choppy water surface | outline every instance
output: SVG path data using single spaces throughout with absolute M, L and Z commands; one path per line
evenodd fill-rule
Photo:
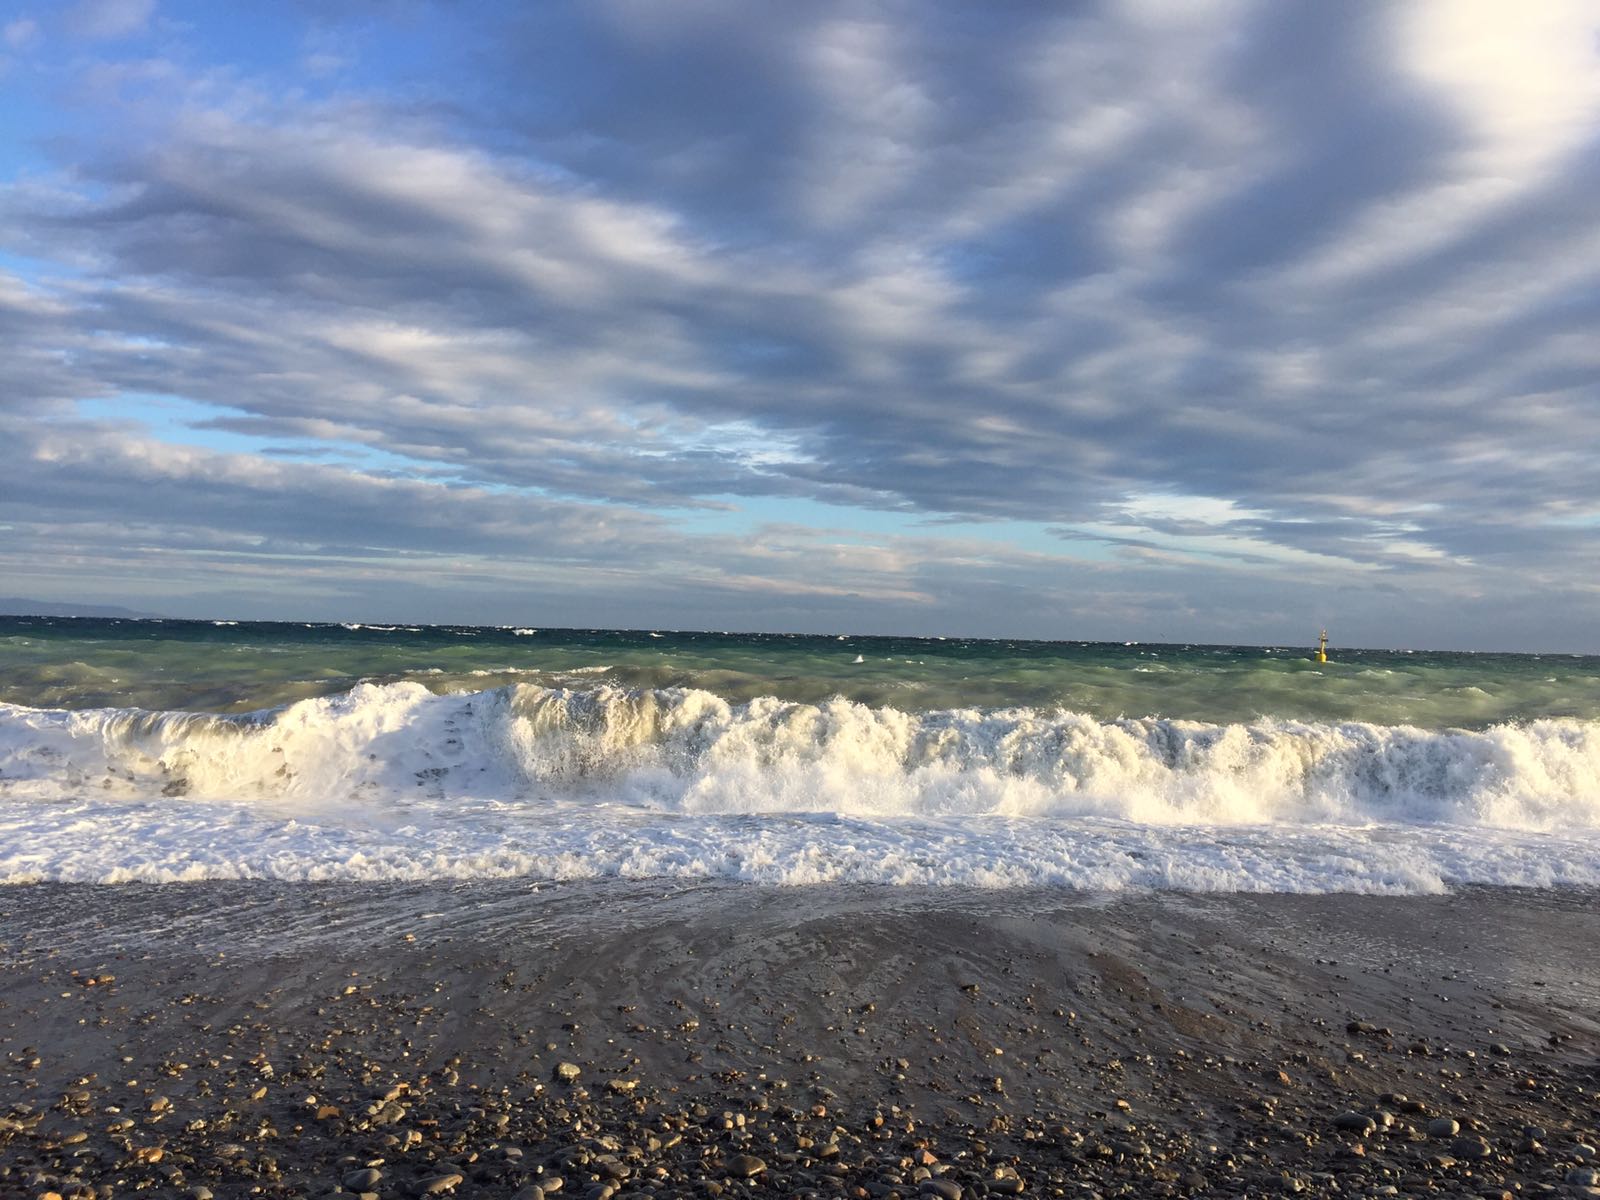
M 1304 648 L 1170 646 L 427 627 L 325 626 L 0 618 L 0 880 L 358 879 L 655 877 L 1217 890 L 1427 892 L 1470 881 L 1534 886 L 1600 883 L 1600 659 L 1340 650 L 1323 666 Z
M 517 683 L 549 687 L 692 688 L 738 703 L 766 696 L 815 704 L 833 697 L 915 712 L 952 708 L 1059 707 L 1101 719 L 1152 716 L 1223 723 L 1267 717 L 1479 728 L 1498 722 L 1545 717 L 1600 718 L 1600 658 L 1334 649 L 1331 663 L 1318 665 L 1306 647 L 1240 647 L 485 628 L 0 618 L 0 700 L 34 706 L 76 708 L 113 706 L 241 712 L 342 692 L 362 681 L 415 681 L 440 694 Z

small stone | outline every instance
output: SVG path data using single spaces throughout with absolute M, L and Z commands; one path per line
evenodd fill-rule
M 576 1064 L 564 1061 L 557 1064 L 553 1072 L 553 1077 L 556 1081 L 568 1084 L 575 1083 L 581 1076 L 581 1070 Z
M 728 1160 L 726 1164 L 727 1173 L 735 1177 L 746 1178 L 754 1177 L 767 1169 L 766 1163 L 760 1158 L 753 1155 L 741 1153 Z
M 211 1189 L 203 1185 L 197 1185 L 189 1189 L 188 1194 L 191 1200 L 214 1200 L 214 1194 Z
M 1429 1121 L 1427 1125 L 1427 1132 L 1430 1137 L 1436 1139 L 1453 1138 L 1459 1133 L 1460 1127 L 1458 1120 L 1447 1117 L 1438 1117 Z
M 937 1197 L 941 1200 L 961 1200 L 963 1190 L 960 1184 L 947 1178 L 937 1177 L 923 1182 L 920 1186 L 921 1193 L 926 1196 Z
M 545 1200 L 545 1194 L 543 1189 L 537 1185 L 530 1184 L 520 1189 L 512 1195 L 511 1200 Z
M 611 1091 L 618 1094 L 627 1094 L 633 1092 L 638 1086 L 640 1080 L 628 1078 L 614 1078 L 607 1081 L 607 1088 Z
M 1349 1132 L 1353 1132 L 1360 1136 L 1365 1136 L 1375 1131 L 1377 1124 L 1373 1118 L 1365 1114 L 1352 1111 L 1347 1111 L 1335 1117 L 1333 1123 L 1335 1128 Z
M 424 1196 L 438 1195 L 452 1190 L 462 1182 L 464 1178 L 460 1173 L 449 1172 L 419 1181 L 417 1188 L 418 1194 Z
M 1472 1160 L 1487 1158 L 1492 1152 L 1488 1144 L 1481 1138 L 1462 1137 L 1452 1142 L 1450 1150 L 1451 1154 L 1459 1159 Z
M 382 1178 L 382 1173 L 378 1170 L 370 1167 L 349 1172 L 343 1176 L 342 1183 L 345 1188 L 354 1192 L 361 1192 L 371 1190 Z
M 1575 1167 L 1568 1171 L 1564 1178 L 1567 1184 L 1580 1187 L 1592 1187 L 1600 1185 L 1600 1171 L 1590 1167 Z
M 160 1113 L 168 1110 L 171 1106 L 171 1100 L 164 1096 L 156 1096 L 150 1102 L 148 1106 L 148 1110 L 153 1113 Z
M 610 1200 L 616 1190 L 614 1184 L 602 1182 L 591 1185 L 585 1192 L 582 1200 Z

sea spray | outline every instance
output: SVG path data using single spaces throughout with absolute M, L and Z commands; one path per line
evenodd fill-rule
M 885 816 L 1118 817 L 1141 823 L 1234 825 L 1305 821 L 1447 823 L 1502 829 L 1586 829 L 1600 826 L 1600 722 L 1545 719 L 1475 731 L 1273 720 L 1223 725 L 1149 718 L 1101 721 L 1080 713 L 1023 708 L 910 713 L 837 699 L 816 705 L 764 698 L 737 705 L 697 690 L 550 689 L 521 685 L 441 697 L 414 683 L 372 685 L 267 712 L 235 716 L 114 709 L 66 711 L 0 705 L 0 795 L 62 801 L 87 791 L 127 798 L 167 795 L 207 801 L 405 799 L 420 791 L 435 797 L 605 801 L 664 811 L 712 813 L 825 812 Z
M 1600 722 L 1543 719 L 1475 731 L 1274 720 L 1219 725 L 1154 718 L 1103 720 L 1061 709 L 951 709 L 917 714 L 838 699 L 815 705 L 766 697 L 739 704 L 693 689 L 557 689 L 520 685 L 442 696 L 415 683 L 362 684 L 346 692 L 247 715 L 0 707 L 0 879 L 361 878 L 585 877 L 605 874 L 718 876 L 795 883 L 824 880 L 1099 887 L 1426 891 L 1461 882 L 1600 883 Z

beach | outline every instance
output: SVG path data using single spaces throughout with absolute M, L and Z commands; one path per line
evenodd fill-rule
M 551 884 L 523 880 L 480 883 L 33 885 L 0 888 L 0 1024 L 8 1105 L 0 1122 L 0 1195 L 251 1195 L 664 1196 L 1128 1196 L 1592 1194 L 1600 1113 L 1600 912 L 1590 891 L 1469 888 L 1444 896 L 1272 895 L 895 887 L 788 887 L 625 880 Z
M 861 1200 L 1280 1195 L 1588 1195 L 1600 1166 L 1600 658 L 1350 651 L 1326 665 L 1284 648 L 435 627 L 7 618 L 0 621 L 0 1197 L 482 1196 L 542 1200 L 827 1197 Z

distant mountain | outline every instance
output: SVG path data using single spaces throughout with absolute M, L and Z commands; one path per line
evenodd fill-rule
M 14 597 L 0 597 L 0 615 L 50 616 L 55 617 L 142 618 L 160 617 L 160 614 L 137 611 L 117 606 L 45 601 Z

